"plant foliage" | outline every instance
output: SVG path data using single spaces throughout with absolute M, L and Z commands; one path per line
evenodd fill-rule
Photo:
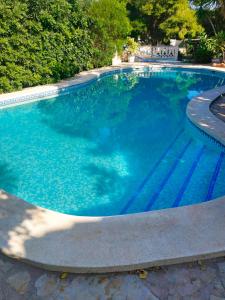
M 129 0 L 129 4 L 128 7 L 130 11 L 130 15 L 134 29 L 133 30 L 136 36 L 138 35 L 148 41 L 155 43 L 159 41 L 167 40 L 170 38 L 178 38 L 182 39 L 185 37 L 193 37 L 202 31 L 201 27 L 198 23 L 195 11 L 190 8 L 188 0 L 157 0 L 159 1 L 151 0 Z
M 95 66 L 101 66 L 106 64 L 110 64 L 113 55 L 116 51 L 121 52 L 123 46 L 126 42 L 127 37 L 131 30 L 130 22 L 127 15 L 126 4 L 124 1 L 112 0 L 93 0 L 87 12 L 92 21 L 91 34 L 92 38 L 94 42 L 95 50 Z
M 78 3 L 76 0 L 40 0 L 36 1 L 32 0 L 0 0 L 0 92 L 7 92 L 25 87 L 55 82 L 63 78 L 67 78 L 84 69 L 92 67 L 92 42 L 89 35 L 88 26 L 88 20 L 82 12 Z
M 186 39 L 200 37 L 200 41 L 195 51 L 195 57 L 198 62 L 209 62 L 212 57 L 224 57 L 225 27 L 224 29 L 225 5 L 224 0 L 136 0 L 0 0 L 0 93 L 13 91 L 26 87 L 56 82 L 61 79 L 70 77 L 79 72 L 87 69 L 111 64 L 111 60 L 116 51 L 120 54 L 127 44 L 130 53 L 135 53 L 137 46 L 137 41 L 148 43 L 168 42 L 170 38 Z

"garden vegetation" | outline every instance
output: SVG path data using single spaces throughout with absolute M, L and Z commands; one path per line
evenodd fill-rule
M 64 78 L 68 78 L 81 71 L 110 64 L 115 51 L 121 52 L 130 37 L 147 43 L 168 42 L 170 38 L 187 39 L 199 37 L 201 42 L 196 54 L 196 58 L 205 56 L 207 61 L 217 52 L 222 54 L 224 42 L 225 7 L 224 0 L 211 1 L 207 0 L 194 0 L 190 2 L 185 0 L 73 0 L 0 0 L 0 93 L 8 92 L 37 85 L 56 82 Z

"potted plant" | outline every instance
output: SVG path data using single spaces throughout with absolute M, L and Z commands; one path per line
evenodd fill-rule
M 133 39 L 135 38 L 128 37 L 127 42 L 127 48 L 128 58 L 128 62 L 133 63 L 134 63 L 135 59 L 135 53 L 137 52 L 138 48 L 138 43 Z

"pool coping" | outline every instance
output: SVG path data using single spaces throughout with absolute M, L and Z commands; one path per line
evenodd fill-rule
M 189 119 L 199 128 L 213 138 L 218 141 L 225 146 L 225 122 L 221 120 L 212 112 L 210 108 L 213 102 L 217 100 L 221 95 L 225 93 L 225 86 L 221 86 L 223 87 L 216 88 L 205 92 L 198 96 L 193 98 L 187 105 L 186 113 Z
M 66 271 L 78 273 L 96 273 L 125 271 L 156 266 L 190 261 L 221 256 L 225 256 L 225 197 L 216 200 L 194 205 L 136 214 L 106 217 L 81 217 L 63 214 L 52 211 L 35 206 L 5 192 L 1 190 L 0 195 L 0 250 L 7 255 L 43 268 L 55 271 Z M 197 68 L 215 70 L 222 69 L 198 65 L 165 64 L 139 63 L 137 64 L 125 64 L 115 67 L 110 67 L 84 72 L 80 74 L 73 79 L 52 85 L 31 88 L 11 94 L 0 95 L 0 103 L 4 103 L 4 107 L 21 104 L 25 102 L 35 101 L 35 99 L 21 98 L 30 94 L 35 95 L 50 91 L 57 94 L 61 89 L 72 85 L 79 85 L 90 81 L 108 72 L 130 68 L 139 68 L 144 66 Z M 214 116 L 210 110 L 211 103 L 218 97 L 220 92 L 225 90 L 225 86 L 221 88 L 209 91 L 191 100 L 187 108 L 187 114 L 191 121 L 201 129 L 214 138 L 225 145 L 225 123 Z M 17 102 L 4 102 L 11 99 L 23 99 Z

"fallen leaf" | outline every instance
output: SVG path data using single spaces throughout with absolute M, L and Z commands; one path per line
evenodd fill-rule
M 146 279 L 148 275 L 148 272 L 145 270 L 139 270 L 138 274 L 139 272 L 139 278 L 142 279 Z
M 68 273 L 66 272 L 64 272 L 60 274 L 60 279 L 62 280 L 67 279 L 68 275 Z

